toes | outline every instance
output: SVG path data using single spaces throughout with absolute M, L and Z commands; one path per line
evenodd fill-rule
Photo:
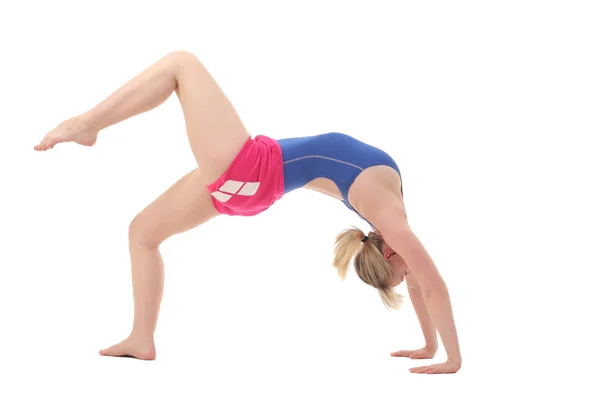
M 153 344 L 147 347 L 145 346 L 137 345 L 134 343 L 128 342 L 124 342 L 99 351 L 100 356 L 123 357 L 129 357 L 138 359 L 143 360 L 155 360 L 156 354 Z
M 34 149 L 37 151 L 43 151 L 47 148 L 45 148 L 44 140 L 42 140 L 38 145 L 34 146 Z
M 119 356 L 123 354 L 124 353 L 114 346 L 109 348 L 101 350 L 100 350 L 99 354 L 105 356 L 115 356 L 113 357 Z
M 35 145 L 35 149 L 39 151 L 45 151 L 54 147 L 54 141 L 52 137 L 47 136 L 42 139 L 42 140 L 36 147 Z
M 111 348 L 100 350 L 99 353 L 102 356 L 117 357 L 121 357 L 134 358 L 142 360 L 155 360 L 155 355 L 152 351 L 144 352 L 134 351 L 126 349 L 119 348 L 115 348 L 111 347 Z
M 104 349 L 99 351 L 99 354 L 103 356 L 109 356 L 111 355 L 109 351 L 109 349 Z
M 38 144 L 34 146 L 34 149 L 37 151 L 42 151 L 46 148 L 44 148 L 44 143 L 45 139 L 41 139 L 43 140 Z

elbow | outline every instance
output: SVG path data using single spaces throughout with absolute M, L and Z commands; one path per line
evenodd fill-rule
M 432 301 L 430 300 L 436 301 L 440 299 L 444 299 L 449 297 L 448 289 L 445 283 L 441 279 L 441 281 L 434 284 L 428 286 L 422 290 L 424 300 L 427 302 Z

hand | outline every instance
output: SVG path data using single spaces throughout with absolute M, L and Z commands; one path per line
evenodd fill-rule
M 435 356 L 436 350 L 432 349 L 428 347 L 424 347 L 424 348 L 416 350 L 402 350 L 391 353 L 391 356 L 396 357 L 407 357 L 413 359 L 430 359 Z
M 410 372 L 415 373 L 435 374 L 444 373 L 455 373 L 461 368 L 461 364 L 454 361 L 449 358 L 446 362 L 442 363 L 425 366 L 417 367 L 409 369 Z

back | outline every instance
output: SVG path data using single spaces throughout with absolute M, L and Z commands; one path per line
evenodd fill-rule
M 352 184 L 361 172 L 370 167 L 378 165 L 386 165 L 397 171 L 401 179 L 400 170 L 392 157 L 380 149 L 370 145 L 343 133 L 332 132 L 308 137 L 290 138 L 278 140 L 282 152 L 284 172 L 284 193 L 300 188 L 317 178 L 327 178 L 334 182 L 340 191 L 345 205 L 364 219 L 351 205 L 348 198 L 348 193 Z
M 400 174 L 399 168 L 393 159 L 382 150 L 342 133 L 333 132 L 306 137 L 290 138 L 277 140 L 281 147 L 284 167 L 284 193 L 300 188 L 316 178 L 327 178 L 335 182 L 345 199 L 350 186 L 359 174 L 366 168 L 377 165 L 386 165 L 392 167 Z

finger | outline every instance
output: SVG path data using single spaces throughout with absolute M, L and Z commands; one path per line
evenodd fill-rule
M 433 357 L 433 355 L 427 352 L 415 352 L 409 357 L 412 359 L 432 359 Z
M 436 374 L 444 372 L 441 369 L 437 368 L 431 368 L 427 370 L 423 373 L 430 374 Z
M 434 369 L 435 369 L 437 365 L 435 363 L 434 365 L 430 365 L 415 367 L 411 369 L 411 372 L 419 373 L 423 373 L 429 370 Z
M 435 370 L 437 370 L 433 367 L 422 367 L 418 372 L 418 373 L 423 374 L 434 373 Z
M 417 351 L 415 350 L 402 350 L 398 351 L 391 354 L 394 355 L 402 357 L 409 357 Z

